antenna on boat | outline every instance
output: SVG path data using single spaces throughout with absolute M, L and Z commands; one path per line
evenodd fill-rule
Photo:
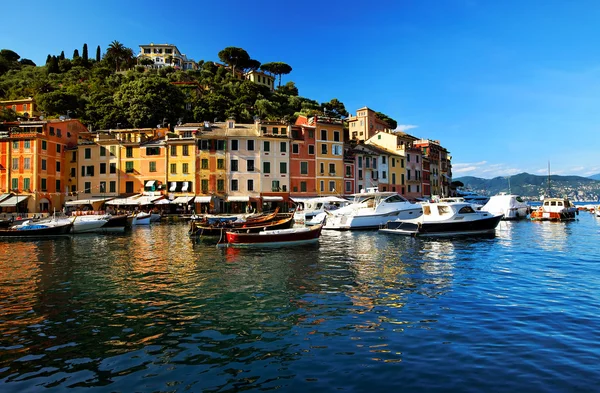
M 551 197 L 550 190 L 550 161 L 548 161 L 548 172 L 547 189 L 547 193 L 548 197 Z

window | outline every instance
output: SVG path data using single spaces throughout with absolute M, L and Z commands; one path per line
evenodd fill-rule
M 287 135 L 287 128 L 285 127 L 283 127 L 279 130 L 281 131 L 281 135 Z
M 84 151 L 84 158 L 87 159 L 91 159 L 91 148 L 85 148 Z
M 27 141 L 24 141 L 24 149 L 29 150 L 31 147 L 31 142 L 29 140 L 25 140 Z
M 233 171 L 231 172 L 238 171 L 238 160 L 231 160 L 231 169 L 229 170 Z
M 351 171 L 351 166 L 347 165 L 348 166 L 345 166 L 346 173 L 345 174 L 346 177 L 350 177 L 352 176 Z
M 76 168 L 71 168 L 70 175 L 71 179 L 72 178 L 76 177 Z
M 364 170 L 360 169 L 358 171 L 358 178 L 359 180 L 363 180 L 363 171 Z
M 292 153 L 295 154 L 299 154 L 299 145 L 297 144 L 292 144 Z
M 226 141 L 224 140 L 216 140 L 216 150 L 220 151 L 224 151 L 226 146 Z
M 156 162 L 154 161 L 150 161 L 149 164 L 149 171 L 151 172 L 155 172 L 157 171 Z
M 410 154 L 407 154 L 406 157 L 406 162 L 410 162 Z
M 336 172 L 335 164 L 331 163 L 329 165 L 329 172 L 330 176 L 331 174 L 335 174 Z
M 43 140 L 42 143 L 42 150 L 47 150 L 47 142 Z M 18 145 L 17 146 L 18 148 Z M 13 147 L 14 149 L 14 146 Z
M 325 169 L 324 168 L 324 163 L 320 163 L 320 174 L 324 174 Z
M 100 163 L 99 172 L 101 174 L 106 174 L 106 163 Z M 57 165 L 59 164 L 58 162 Z
M 308 133 L 308 138 L 310 139 L 314 139 L 314 130 L 309 130 Z
M 253 140 L 247 140 L 247 150 L 250 151 L 254 151 L 255 141 Z
M 270 162 L 263 162 L 263 173 L 268 174 L 270 173 Z
M 224 159 L 217 159 L 217 169 L 224 169 Z M 206 169 L 205 167 L 204 169 Z
M 370 168 L 370 159 L 367 157 L 366 156 L 364 161 L 365 163 L 365 168 Z
M 110 181 L 109 184 L 109 192 L 114 193 L 116 192 L 116 181 Z
M 247 161 L 247 171 L 252 171 L 256 170 L 254 168 L 254 160 L 250 159 L 248 160 Z
M 203 193 L 207 193 L 208 191 L 208 181 L 207 179 L 203 179 L 202 181 L 201 179 L 201 190 Z
M 301 161 L 300 164 L 300 174 L 303 175 L 308 175 L 308 162 L 304 161 Z
M 128 193 L 133 193 L 134 191 L 134 182 L 132 181 L 127 181 L 125 184 L 125 192 Z
M 341 141 L 340 140 L 340 132 L 338 131 L 334 131 L 334 138 L 333 140 L 337 142 Z
M 253 179 L 248 179 L 247 182 L 247 189 L 248 191 L 252 191 L 254 190 L 254 186 Z
M 407 181 L 408 179 L 410 182 L 411 178 L 411 170 L 409 169 L 407 169 L 406 173 L 407 177 Z
M 101 181 L 99 184 L 99 192 L 104 193 L 107 191 L 106 188 L 106 183 L 105 181 Z
M 358 168 L 362 168 L 363 164 L 362 157 L 359 156 L 358 159 Z
M 272 183 L 272 190 L 273 192 L 277 192 L 281 190 L 280 187 L 280 182 L 277 180 L 273 180 Z
M 280 142 L 280 152 L 283 153 L 287 152 L 287 142 Z
M 110 162 L 109 167 L 110 174 L 116 174 L 117 170 L 117 164 L 115 163 L 111 163 Z
M 345 192 L 348 193 L 352 192 L 351 185 L 352 183 L 350 181 L 346 181 L 345 184 Z
M 320 139 L 324 141 L 328 140 L 327 139 L 327 130 L 321 130 L 321 137 Z
M 126 173 L 133 173 L 134 171 L 134 163 L 131 161 L 127 161 L 126 164 Z
M 234 140 L 236 139 L 232 140 L 231 141 L 231 150 L 234 151 L 234 150 L 237 151 L 238 149 L 238 140 Z
M 385 179 L 386 179 L 386 171 L 382 171 L 382 178 Z
M 199 143 L 199 149 L 202 150 L 209 150 L 210 145 L 209 140 L 200 140 Z
M 116 146 L 110 146 L 110 152 L 111 156 L 116 156 Z
M 148 156 L 152 156 L 159 155 L 160 153 L 160 148 L 158 147 L 147 147 L 146 150 L 146 155 Z
M 43 178 L 41 180 L 41 190 L 43 191 L 47 191 L 47 179 Z
M 73 150 L 71 160 L 72 162 L 76 162 L 77 160 L 77 153 L 78 152 L 74 151 Z
M 323 192 L 324 192 L 324 182 L 322 179 L 320 182 L 320 191 Z
M 30 178 L 24 178 L 23 181 L 23 186 L 24 190 L 29 190 L 31 189 L 30 182 Z
M 322 155 L 323 154 L 327 154 L 328 152 L 327 144 L 321 144 Z
M 18 188 L 18 180 L 17 178 L 13 178 L 12 181 L 12 190 L 17 190 Z
M 42 159 L 41 162 L 41 168 L 42 170 L 46 170 L 47 168 L 47 161 L 44 159 Z
M 19 142 L 17 141 L 13 141 L 12 147 L 14 151 L 20 150 L 19 149 Z M 44 140 L 43 143 L 45 142 Z
M 301 181 L 303 182 L 300 182 L 300 191 L 302 192 L 306 192 L 307 190 L 307 183 L 305 181 Z
M 332 153 L 335 155 L 342 155 L 342 146 L 340 145 L 333 145 L 332 148 Z
M 61 145 L 57 144 L 56 147 L 56 152 L 59 153 L 61 152 Z
M 287 174 L 287 163 L 285 162 L 280 162 L 280 174 Z
M 238 191 L 238 180 L 236 179 L 232 179 L 231 182 L 231 191 Z
M 56 161 L 56 172 L 60 172 L 61 170 L 61 163 L 60 161 Z
M 224 181 L 223 179 L 218 179 L 217 182 L 217 191 L 220 192 L 224 192 L 225 188 Z
M 127 147 L 126 148 L 126 157 L 128 158 L 132 158 L 133 156 L 133 147 L 129 146 Z
M 171 163 L 170 166 L 170 173 L 172 174 L 176 174 L 177 172 L 177 164 L 175 163 Z
M 201 168 L 204 169 L 208 169 L 209 167 L 208 163 L 208 159 L 202 159 L 201 162 Z
M 105 157 L 106 155 L 106 148 L 103 146 L 101 146 L 100 149 L 100 156 Z
M 372 158 L 373 162 L 373 166 L 372 164 L 373 169 L 376 169 L 377 167 L 377 158 L 375 157 Z
M 187 163 L 183 163 L 182 166 L 182 170 L 183 174 L 188 174 L 189 172 L 189 164 Z
M 277 135 L 279 134 L 279 131 L 277 127 L 273 127 L 272 132 L 272 134 Z
M 50 127 L 49 130 L 49 135 L 53 136 L 55 135 L 54 128 L 55 127 Z
M 329 184 L 329 191 L 331 192 L 335 192 L 335 181 L 330 181 Z
M 28 170 L 31 169 L 31 165 L 30 163 L 31 159 L 29 158 L 24 158 L 24 163 L 23 168 L 24 170 Z
M 263 151 L 265 152 L 269 152 L 270 150 L 270 142 L 268 141 L 264 141 L 263 144 Z
M 177 146 L 173 145 L 170 148 L 170 155 L 173 156 L 177 156 Z
M 392 173 L 392 182 L 390 183 L 395 184 L 396 184 L 396 174 L 394 173 Z
M 386 164 L 386 156 L 382 156 L 382 164 Z
M 395 158 L 392 157 L 391 162 L 391 166 L 394 167 L 395 167 Z
M 86 172 L 85 176 L 94 176 L 94 166 L 92 165 L 90 166 L 86 166 Z

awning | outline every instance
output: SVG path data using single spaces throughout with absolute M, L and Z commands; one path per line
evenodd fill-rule
M 134 196 L 126 198 L 119 198 L 111 200 L 105 203 L 108 205 L 138 205 L 138 197 L 140 196 L 139 194 Z
M 153 202 L 158 200 L 162 198 L 162 196 L 160 195 L 158 196 L 142 196 L 137 199 L 137 204 L 140 205 L 148 205 L 153 203 Z
M 249 200 L 249 196 L 229 196 L 226 201 L 229 202 L 248 202 Z
M 185 204 L 189 203 L 194 200 L 194 196 L 181 196 L 176 198 L 172 201 L 170 202 L 173 204 Z
M 210 203 L 212 197 L 208 196 L 196 196 L 195 199 L 195 203 Z
M 108 198 L 94 198 L 78 200 L 74 200 L 65 202 L 66 207 L 67 206 L 88 205 L 92 205 L 95 203 L 106 201 L 112 199 L 112 197 Z
M 9 193 L 4 194 L 0 195 L 0 201 L 1 201 L 5 200 L 11 196 L 11 194 Z
M 283 197 L 281 196 L 263 196 L 262 198 L 264 202 L 270 202 L 279 201 L 283 201 Z
M 154 205 L 164 205 L 172 203 L 167 199 L 161 199 L 159 200 L 155 202 L 154 201 Z
M 1 202 L 0 203 L 0 207 L 13 207 L 29 198 L 29 195 L 14 195 L 6 199 Z
M 307 196 L 305 197 L 290 197 L 290 201 L 291 200 L 294 202 L 302 202 L 313 199 L 318 198 L 315 196 Z
M 145 187 L 151 187 L 155 184 L 155 180 L 150 180 L 146 182 Z

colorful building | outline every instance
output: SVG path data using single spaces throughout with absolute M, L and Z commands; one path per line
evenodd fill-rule
M 290 150 L 291 126 L 285 122 L 267 121 L 258 121 L 257 124 L 260 134 L 260 192 L 263 205 L 262 210 L 271 210 L 271 207 L 278 205 L 281 207 L 287 206 L 289 200 L 290 190 Z
M 181 53 L 175 44 L 156 44 L 152 43 L 147 45 L 140 45 L 140 52 L 137 56 L 139 61 L 140 59 L 147 58 L 151 60 L 155 63 L 148 67 L 159 69 L 165 67 L 172 66 L 172 67 L 184 70 L 195 70 L 199 68 L 197 64 L 193 59 L 188 59 L 186 55 Z
M 165 191 L 169 200 L 174 207 L 173 211 L 183 210 L 184 213 L 194 208 L 196 189 L 196 181 L 195 177 L 196 171 L 196 135 L 199 131 L 197 126 L 177 126 L 172 133 L 167 133 L 165 138 L 166 150 L 166 174 Z
M 68 189 L 68 179 L 69 179 L 67 150 L 76 146 L 79 134 L 88 134 L 87 128 L 76 119 L 67 120 L 37 120 L 14 122 L 7 122 L 0 124 L 0 193 L 12 193 L 14 197 L 4 200 L 0 203 L 0 207 L 3 212 L 49 212 L 62 209 Z
M 294 199 L 298 200 L 315 197 L 317 196 L 316 176 L 315 131 L 316 127 L 305 122 L 304 124 L 291 126 L 292 140 L 291 138 L 290 168 L 290 196 Z
M 423 156 L 427 157 L 429 164 L 429 177 L 431 196 L 450 196 L 451 170 L 450 157 L 448 151 L 440 145 L 439 140 L 432 140 L 422 139 L 414 141 L 414 146 L 420 149 Z
M 372 110 L 367 107 L 362 108 L 357 110 L 356 116 L 349 116 L 347 120 L 350 138 L 352 140 L 363 141 L 367 140 L 379 132 L 390 129 L 390 126 L 384 121 L 378 118 L 375 111 Z
M 196 165 L 197 170 L 196 175 L 196 194 L 201 198 L 196 198 L 196 202 L 202 201 L 201 205 L 197 205 L 197 211 L 201 212 L 220 213 L 225 211 L 227 173 L 226 164 L 227 130 L 224 123 L 214 123 L 204 122 L 203 124 L 191 123 L 183 126 L 198 127 L 198 131 L 196 134 L 196 144 L 197 148 Z
M 28 97 L 30 98 L 4 101 L 0 101 L 0 107 L 7 108 L 5 109 L 12 110 L 17 115 L 25 118 L 36 117 L 39 115 L 35 101 L 32 97 Z

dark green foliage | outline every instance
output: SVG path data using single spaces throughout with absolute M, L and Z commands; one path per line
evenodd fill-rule
M 61 53 L 59 57 L 59 60 L 64 60 L 65 58 L 65 56 L 64 51 L 61 51 Z
M 272 62 L 261 65 L 261 70 L 274 75 L 279 76 L 278 86 L 281 86 L 281 76 L 291 73 L 292 67 L 285 63 L 281 62 Z
M 235 75 L 235 70 L 238 66 L 242 68 L 246 67 L 251 60 L 249 55 L 244 49 L 235 47 L 228 47 L 217 53 L 220 60 L 232 68 L 232 75 Z
M 84 43 L 82 51 L 82 57 L 84 64 L 86 64 L 87 66 L 88 60 L 88 50 L 87 43 Z
M 335 118 L 344 118 L 348 117 L 348 113 L 345 108 L 344 104 L 335 98 L 328 102 L 320 105 L 323 110 L 324 115 Z
M 36 66 L 36 65 L 33 61 L 29 59 L 24 58 L 20 60 L 19 63 L 24 66 Z
M 101 50 L 99 45 L 98 44 L 96 51 L 96 62 L 100 62 L 101 60 Z
M 386 122 L 390 127 L 391 130 L 395 130 L 397 127 L 397 121 L 384 114 L 380 112 L 376 112 L 376 116 L 381 120 Z
M 72 59 L 73 57 L 73 59 L 78 58 L 80 57 L 78 49 L 75 49 L 73 53 Z
M 55 74 L 60 72 L 58 61 L 58 59 L 56 56 L 52 56 L 51 60 L 48 66 L 48 73 L 51 74 Z

